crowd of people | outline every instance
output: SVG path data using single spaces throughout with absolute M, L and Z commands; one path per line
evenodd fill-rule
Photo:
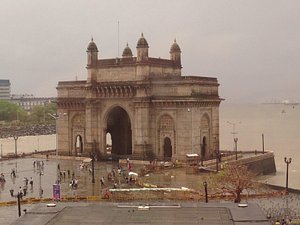
M 29 189 L 32 194 L 33 192 L 33 188 L 34 182 L 33 177 L 27 178 L 29 177 L 23 177 L 23 186 L 19 186 L 19 189 L 15 195 L 15 191 L 12 187 L 10 190 L 9 189 L 11 197 L 15 197 L 19 196 L 21 198 L 27 195 Z M 44 161 L 38 160 L 34 160 L 32 164 L 33 166 L 33 172 L 37 173 L 40 175 L 42 175 L 44 170 Z M 10 175 L 11 175 L 12 182 L 15 183 L 15 180 L 17 176 L 15 167 L 11 171 Z M 40 189 L 40 195 L 41 197 L 43 193 L 43 189 Z
M 100 186 L 101 191 L 104 197 L 108 197 L 109 195 L 109 189 L 112 188 L 117 189 L 115 188 L 125 187 L 126 185 L 130 185 L 134 184 L 137 179 L 138 174 L 133 172 L 132 171 L 132 164 L 128 158 L 126 161 L 126 168 L 119 164 L 117 167 L 113 167 L 111 170 L 104 174 L 100 174 L 100 177 L 98 181 Z M 82 171 L 88 171 L 91 176 L 93 173 L 93 169 L 90 162 L 82 162 L 79 166 L 79 170 Z M 73 175 L 69 185 L 71 189 L 76 189 L 78 186 L 78 179 L 75 178 Z
M 285 225 L 290 224 L 291 220 L 290 220 L 287 222 L 284 218 L 280 220 L 278 220 L 280 219 L 276 220 L 275 225 Z
M 105 173 L 97 173 L 97 176 L 101 176 L 97 179 L 96 177 L 96 182 L 99 182 L 100 191 L 104 194 L 102 195 L 108 197 L 110 188 L 119 188 L 134 184 L 137 178 L 137 173 L 132 172 L 132 165 L 129 159 L 127 159 L 126 166 L 120 164 L 114 167 L 109 171 Z M 59 163 L 57 166 L 57 179 L 56 183 L 60 184 L 61 183 L 68 185 L 70 189 L 74 190 L 78 189 L 82 174 L 83 171 L 87 171 L 91 176 L 93 172 L 92 167 L 90 162 L 86 163 L 81 163 L 78 169 L 67 167 L 61 169 Z M 25 196 L 29 193 L 33 193 L 34 183 L 34 176 L 23 176 L 22 185 L 15 185 L 17 187 L 9 189 L 11 197 L 16 197 L 19 195 L 21 198 Z M 40 176 L 43 175 L 45 168 L 45 162 L 42 160 L 33 160 L 32 162 L 33 172 Z M 19 184 L 21 183 L 15 180 L 20 178 L 20 173 L 17 174 L 16 168 L 12 168 L 10 174 L 13 184 L 16 182 Z M 3 172 L 0 177 L 0 184 L 5 182 L 5 178 Z M 43 191 L 40 186 L 41 192 L 39 196 L 42 197 Z M 86 172 L 84 176 L 87 176 Z
M 19 186 L 19 189 L 17 193 L 20 197 L 21 199 L 24 196 L 26 196 L 28 191 L 28 187 L 30 184 L 30 191 L 33 192 L 33 179 L 34 178 L 30 177 L 30 180 L 26 177 L 23 178 L 23 183 L 24 183 L 23 187 L 21 186 Z M 16 197 L 16 195 L 14 195 L 14 189 L 10 189 L 10 193 L 11 197 Z M 16 174 L 15 176 L 15 170 L 13 169 L 11 173 L 12 178 L 15 178 Z

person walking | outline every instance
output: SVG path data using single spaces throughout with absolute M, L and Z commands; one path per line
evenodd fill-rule
M 33 178 L 31 176 L 30 180 L 30 184 L 32 190 L 33 188 Z
M 104 177 L 103 177 L 100 179 L 101 187 L 105 186 L 104 179 Z
M 12 178 L 16 178 L 16 174 L 15 169 L 12 169 L 11 174 Z
M 22 198 L 24 194 L 23 195 L 23 190 L 21 186 L 20 185 L 18 193 L 20 197 L 21 198 Z
M 24 186 L 28 186 L 28 178 L 26 177 L 25 176 L 23 180 L 24 182 Z
M 1 173 L 0 179 L 0 183 L 5 183 L 6 181 L 3 173 Z

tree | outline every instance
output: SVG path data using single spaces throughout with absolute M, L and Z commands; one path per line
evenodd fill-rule
M 210 176 L 208 179 L 211 187 L 218 191 L 222 191 L 223 192 L 232 194 L 235 197 L 234 202 L 237 203 L 241 202 L 241 195 L 244 190 L 255 190 L 259 188 L 260 184 L 258 184 L 255 180 L 256 175 L 250 171 L 248 170 L 247 166 L 240 164 L 227 164 L 223 171 L 221 172 L 215 176 Z
M 29 116 L 31 122 L 39 123 L 48 122 L 53 120 L 53 118 L 48 116 L 48 113 L 55 114 L 56 112 L 56 104 L 52 103 L 48 104 L 44 105 L 46 106 L 37 106 L 33 107 L 33 108 L 30 114 L 30 118 Z
M 14 103 L 4 100 L 0 100 L 0 121 L 12 121 L 17 120 L 22 121 L 26 120 L 27 114 L 25 110 L 18 105 Z

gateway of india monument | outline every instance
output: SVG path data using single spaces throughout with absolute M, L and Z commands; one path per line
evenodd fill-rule
M 127 44 L 121 58 L 104 59 L 97 47 L 96 43 L 92 39 L 87 48 L 87 79 L 80 81 L 62 81 L 58 83 L 57 89 L 58 93 L 57 100 L 58 109 L 57 126 L 57 141 L 58 155 L 86 155 L 95 154 L 101 158 L 107 158 L 109 155 L 107 151 L 107 141 L 111 136 L 111 154 L 118 157 L 141 159 L 157 158 L 163 160 L 185 159 L 187 154 L 194 153 L 198 154 L 202 160 L 212 158 L 219 148 L 219 105 L 222 100 L 219 96 L 218 91 L 219 84 L 216 78 L 196 76 L 181 76 L 181 50 L 175 39 L 170 49 L 170 59 L 154 58 L 149 56 L 149 44 L 142 34 L 137 43 L 135 57 Z

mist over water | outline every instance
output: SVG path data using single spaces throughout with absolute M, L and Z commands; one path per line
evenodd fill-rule
M 233 127 L 232 123 L 235 123 L 235 135 L 238 139 L 238 151 L 253 150 L 262 150 L 262 134 L 264 134 L 265 144 L 265 150 L 269 150 L 274 151 L 277 170 L 276 175 L 269 178 L 269 183 L 280 185 L 285 185 L 285 177 L 286 165 L 284 162 L 284 157 L 293 158 L 289 168 L 289 186 L 295 188 L 300 189 L 300 180 L 298 177 L 300 170 L 300 105 L 295 106 L 279 104 L 226 104 L 225 102 L 220 105 L 220 146 L 221 150 L 232 150 L 234 145 L 233 138 Z M 27 152 L 32 152 L 35 150 L 46 150 L 55 149 L 55 135 L 44 135 L 42 136 L 35 136 L 19 137 L 18 142 L 18 153 Z M 3 154 L 14 153 L 15 150 L 13 137 L 5 139 L 0 139 L 0 143 L 2 147 Z
M 231 123 L 235 123 L 235 127 L 236 137 L 238 137 L 238 145 L 240 150 L 262 150 L 262 134 L 264 134 L 265 140 L 265 149 L 275 151 L 273 152 L 280 153 L 285 152 L 288 154 L 294 153 L 300 145 L 300 105 L 296 106 L 277 104 L 258 104 L 236 105 L 229 105 L 223 104 L 220 108 L 220 139 L 221 149 L 232 149 L 233 145 L 233 125 L 229 124 L 227 121 Z
M 233 150 L 233 125 L 226 122 L 235 123 L 235 127 L 236 137 L 238 137 L 238 151 L 249 150 L 262 150 L 262 134 L 264 134 L 265 146 L 265 150 L 274 151 L 277 170 L 276 176 L 271 176 L 268 182 L 270 183 L 285 186 L 285 179 L 286 165 L 283 157 L 292 158 L 292 162 L 289 166 L 289 187 L 300 189 L 300 182 L 299 178 L 300 166 L 300 105 L 292 106 L 293 105 L 273 104 L 234 104 L 236 105 L 226 104 L 221 104 L 220 111 L 220 148 L 223 150 Z

